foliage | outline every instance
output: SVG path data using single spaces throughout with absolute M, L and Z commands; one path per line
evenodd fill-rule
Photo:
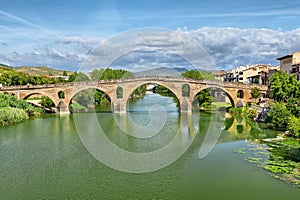
M 115 70 L 108 68 L 103 72 L 103 74 L 101 78 L 101 80 L 109 80 L 125 78 L 130 78 L 135 76 L 130 72 L 126 70 L 117 69 Z
M 106 69 L 99 68 L 101 69 L 94 69 L 91 73 L 90 75 L 91 79 L 91 80 L 96 81 L 102 80 L 103 74 L 105 70 Z
M 139 87 L 135 90 L 134 91 L 131 95 L 130 98 L 132 98 L 142 96 L 146 94 L 146 85 L 143 85 Z
M 233 107 L 229 109 L 229 112 L 234 115 L 242 115 L 243 111 L 243 110 L 244 109 L 240 108 Z
M 73 104 L 75 103 L 81 105 L 81 106 L 86 108 L 89 109 L 95 108 L 95 106 L 101 104 L 105 104 L 110 103 L 110 99 L 109 98 L 104 92 L 94 89 L 88 89 L 78 92 L 73 98 Z M 76 111 L 76 109 L 72 110 L 75 111 Z M 74 108 L 78 108 L 78 105 L 77 107 Z M 80 111 L 83 112 L 83 110 Z
M 4 107 L 0 108 L 0 126 L 4 126 L 7 125 L 21 122 L 26 120 L 30 118 L 29 117 L 25 110 L 17 108 L 7 107 Z
M 294 116 L 299 117 L 300 117 L 300 99 L 298 98 L 289 98 L 287 101 L 286 108 L 287 106 L 287 108 Z
M 69 76 L 69 82 L 76 82 L 74 81 L 79 82 L 86 82 L 90 80 L 90 78 L 85 74 L 81 72 L 79 72 L 79 73 L 75 71 L 74 73 Z
M 26 111 L 29 116 L 36 116 L 40 115 L 43 111 L 44 110 L 35 107 L 31 105 L 24 100 L 20 99 L 18 99 L 14 96 L 1 93 L 0 94 L 0 107 L 10 107 L 22 109 Z
M 44 111 L 31 105 L 24 100 L 18 99 L 14 96 L 1 93 L 0 94 L 0 126 L 16 123 L 23 121 L 27 119 L 31 116 L 39 116 Z
M 161 93 L 166 94 L 173 94 L 172 91 L 171 91 L 165 87 L 160 85 L 156 85 L 158 86 L 155 86 L 154 90 L 156 93 L 163 94 Z
M 256 118 L 257 114 L 257 110 L 255 109 L 248 109 L 247 114 L 247 116 L 251 119 L 252 119 Z
M 68 75 L 66 70 L 64 70 L 62 75 L 65 76 L 67 76 Z
M 70 111 L 74 113 L 77 112 L 86 112 L 89 110 L 87 108 L 77 103 L 72 103 L 70 106 Z
M 46 96 L 42 96 L 40 103 L 40 105 L 41 105 L 46 108 L 50 108 L 49 109 L 53 107 L 55 107 L 55 105 L 53 101 L 48 97 Z
M 274 74 L 273 74 L 270 80 L 270 84 L 271 98 L 272 98 L 276 101 L 281 102 L 288 102 L 286 101 L 290 98 L 300 98 L 300 82 L 298 82 L 295 78 L 295 76 L 290 76 L 286 73 L 282 71 L 280 71 Z
M 183 77 L 188 78 L 199 80 L 203 80 L 203 77 L 200 71 L 198 70 L 189 70 L 183 73 L 182 74 Z
M 288 124 L 291 117 L 291 113 L 290 112 L 286 107 L 285 105 L 279 102 L 275 102 L 271 104 L 271 110 L 268 114 L 271 118 L 272 123 L 275 129 L 278 130 L 283 130 L 281 131 L 287 130 Z
M 294 116 L 292 116 L 288 124 L 288 129 L 291 133 L 295 135 L 295 137 L 300 137 L 300 119 Z
M 60 78 L 50 78 L 45 76 L 37 75 L 33 75 L 26 73 L 22 72 L 18 72 L 10 68 L 1 67 L 0 70 L 0 84 L 4 85 L 2 86 L 15 85 L 26 85 L 30 84 L 32 85 L 49 84 L 60 83 L 64 83 L 65 81 Z
M 253 87 L 255 88 L 251 88 L 251 97 L 255 99 L 259 98 L 261 95 L 261 90 L 257 87 Z
M 202 76 L 203 80 L 215 80 L 215 78 L 213 74 L 211 73 L 213 72 L 202 70 L 200 70 L 200 72 Z
M 209 90 L 207 89 L 205 89 L 201 91 L 196 95 L 195 99 L 198 103 L 199 106 L 206 106 L 211 104 L 214 100 L 214 99 L 210 94 Z

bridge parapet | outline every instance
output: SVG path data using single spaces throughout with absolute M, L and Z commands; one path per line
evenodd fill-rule
M 83 82 L 78 82 L 58 84 L 11 86 L 0 88 L 0 92 L 6 92 L 10 94 L 14 94 L 19 98 L 25 98 L 33 94 L 39 93 L 39 94 L 48 96 L 55 103 L 56 107 L 64 108 L 66 109 L 58 109 L 59 111 L 63 110 L 66 111 L 74 95 L 80 91 L 83 90 L 92 88 L 101 90 L 109 96 L 116 112 L 119 110 L 126 113 L 126 108 L 127 100 L 134 90 L 136 88 L 144 84 L 153 83 L 161 85 L 171 90 L 177 97 L 181 105 L 181 112 L 190 112 L 192 102 L 197 93 L 206 88 L 216 87 L 224 90 L 231 99 L 234 107 L 241 98 L 237 98 L 237 92 L 242 89 L 243 95 L 243 106 L 251 97 L 250 93 L 252 87 L 258 87 L 263 92 L 267 92 L 267 86 L 248 84 L 235 83 L 223 82 L 215 80 L 198 80 L 180 77 L 160 76 L 143 76 L 137 77 L 114 80 L 106 80 Z M 190 96 L 183 95 L 183 86 L 188 83 L 190 90 Z M 117 89 L 121 87 L 124 95 L 120 99 L 117 94 Z M 58 96 L 60 92 L 65 92 L 65 97 L 63 101 L 64 105 L 59 103 L 63 100 Z

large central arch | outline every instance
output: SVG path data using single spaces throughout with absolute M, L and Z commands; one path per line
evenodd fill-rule
M 148 80 L 150 81 L 145 81 L 139 82 L 133 87 L 131 87 L 126 90 L 126 94 L 124 94 L 124 96 L 123 100 L 126 104 L 126 107 L 131 94 L 138 88 L 143 85 L 150 84 L 156 84 L 164 87 L 171 91 L 175 96 L 178 100 L 179 108 L 182 106 L 180 102 L 181 96 L 181 86 L 180 88 L 176 90 L 176 88 L 171 86 L 171 84 L 169 85 L 163 82 L 159 81 L 152 81 Z M 126 109 L 127 111 L 127 108 Z

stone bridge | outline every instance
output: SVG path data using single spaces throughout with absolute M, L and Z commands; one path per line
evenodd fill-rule
M 25 99 L 35 94 L 39 94 L 44 96 L 48 96 L 54 103 L 59 113 L 69 113 L 69 106 L 72 102 L 72 98 L 80 91 L 88 89 L 97 89 L 107 94 L 110 97 L 113 113 L 125 113 L 127 110 L 127 103 L 130 96 L 139 86 L 146 84 L 157 84 L 165 87 L 174 93 L 178 100 L 180 105 L 180 112 L 184 112 L 191 113 L 192 109 L 192 103 L 197 93 L 207 88 L 218 88 L 225 92 L 229 98 L 233 107 L 237 105 L 238 101 L 245 105 L 251 97 L 251 87 L 259 87 L 263 94 L 265 94 L 267 90 L 266 86 L 224 82 L 203 80 L 203 81 L 191 79 L 183 78 L 159 76 L 150 76 L 148 77 L 140 77 L 115 80 L 105 80 L 86 82 L 78 82 L 61 84 L 41 85 L 11 86 L 1 88 L 0 92 L 14 95 L 20 99 Z M 64 98 L 60 98 L 60 93 L 64 92 Z M 240 94 L 238 98 L 238 93 Z

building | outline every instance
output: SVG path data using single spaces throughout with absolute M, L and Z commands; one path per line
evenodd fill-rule
M 258 65 L 254 65 L 240 66 L 229 71 L 223 72 L 225 71 L 221 71 L 215 72 L 213 73 L 216 79 L 218 80 L 222 80 L 226 82 L 238 82 L 246 84 L 253 84 L 268 85 L 272 74 L 280 70 L 280 66 L 274 66 L 262 64 L 256 64 Z
M 224 70 L 219 70 L 221 71 L 213 71 L 212 73 L 215 79 L 220 81 L 224 81 L 224 77 L 226 73 Z
M 299 70 L 300 62 L 300 52 L 296 52 L 276 59 L 280 61 L 280 69 L 290 75 L 295 75 L 297 80 L 300 81 L 300 74 Z
M 251 84 L 268 85 L 269 85 L 270 79 L 272 74 L 275 72 L 280 70 L 280 68 L 279 66 L 275 66 L 260 64 L 256 64 L 258 65 L 253 65 L 244 70 L 243 73 L 244 78 L 243 83 Z

